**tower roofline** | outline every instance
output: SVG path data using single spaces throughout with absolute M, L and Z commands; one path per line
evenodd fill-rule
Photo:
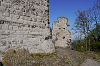
M 68 20 L 68 18 L 61 16 L 62 17 L 58 17 L 57 19 L 61 18 L 62 20 L 63 18 Z

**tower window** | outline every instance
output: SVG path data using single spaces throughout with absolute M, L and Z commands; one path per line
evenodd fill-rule
M 45 12 L 49 12 L 49 10 L 45 10 Z
M 60 27 L 59 29 L 61 29 Z
M 0 24 L 4 24 L 4 21 L 0 21 Z
M 62 38 L 65 39 L 65 37 Z
M 30 25 L 27 26 L 30 27 Z
M 50 24 L 50 22 L 47 23 Z

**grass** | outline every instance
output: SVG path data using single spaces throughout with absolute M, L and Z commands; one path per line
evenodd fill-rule
M 80 52 L 82 53 L 78 52 L 76 53 L 78 54 L 77 56 L 76 54 L 74 59 L 73 56 L 74 58 L 74 55 L 70 56 L 72 57 L 73 59 L 73 60 L 69 58 L 69 56 L 65 55 L 63 55 L 62 51 L 61 53 L 57 52 L 49 53 L 29 53 L 29 51 L 24 49 L 19 49 L 17 50 L 10 50 L 6 51 L 3 55 L 3 62 L 5 66 L 14 66 L 12 65 L 17 66 L 23 65 L 24 66 L 26 65 L 29 66 L 35 65 L 33 66 L 41 66 L 38 64 L 45 64 L 45 62 L 49 63 L 50 64 L 57 62 L 58 63 L 54 66 L 57 66 L 57 64 L 64 64 L 74 66 L 74 64 L 78 64 L 76 65 L 79 66 L 84 60 L 88 58 L 92 58 L 98 60 L 100 60 L 100 56 L 97 55 L 100 55 L 99 51 L 98 53 L 88 51 L 86 52 Z M 77 57 L 78 56 L 80 57 Z M 75 61 L 77 62 L 74 62 Z
M 12 50 L 9 50 L 5 52 L 4 51 L 3 58 L 3 64 L 6 66 L 13 66 L 11 65 L 18 66 L 22 65 L 25 66 L 29 66 L 40 64 L 40 63 L 43 59 L 49 58 L 57 56 L 57 53 L 56 52 L 50 53 L 29 53 L 29 51 L 25 49 L 20 49 L 16 50 L 10 49 Z M 40 65 L 38 65 L 38 66 L 39 66 Z M 38 63 L 38 62 L 39 62 L 39 63 Z
M 57 53 L 55 52 L 51 53 L 33 53 L 29 54 L 34 58 L 35 57 L 41 58 L 50 57 L 57 56 Z
M 34 63 L 32 61 L 33 59 L 30 55 L 28 50 L 22 49 L 14 50 L 13 49 L 6 51 L 3 55 L 3 61 L 2 61 L 4 65 L 5 66 L 13 66 L 13 65 L 15 66 L 19 66 L 23 64 L 23 66 L 28 65 L 26 66 L 30 66 Z

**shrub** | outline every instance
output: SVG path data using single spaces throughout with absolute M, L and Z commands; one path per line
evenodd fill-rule
M 74 44 L 73 42 L 72 47 L 76 50 L 81 52 L 86 51 L 86 48 L 84 43 L 82 42 L 80 43 Z
M 91 51 L 100 51 L 100 42 L 92 42 L 90 46 L 91 47 Z

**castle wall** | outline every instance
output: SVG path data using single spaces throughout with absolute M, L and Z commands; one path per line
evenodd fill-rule
M 67 30 L 68 25 L 68 21 L 67 18 L 63 17 L 59 17 L 58 20 L 59 21 L 54 22 L 52 32 L 52 36 L 55 36 L 54 43 L 55 41 L 55 46 L 62 47 L 69 47 L 70 42 L 71 38 L 71 35 L 68 29 Z
M 0 49 L 4 51 L 5 50 L 13 48 L 23 48 L 23 47 L 27 49 L 29 49 L 30 52 L 39 53 L 45 53 L 52 52 L 56 49 L 54 49 L 54 45 L 52 44 L 52 40 L 50 39 L 44 39 L 48 37 L 48 36 L 52 36 L 50 35 L 49 20 L 49 11 L 48 4 L 49 6 L 48 0 L 0 0 Z

